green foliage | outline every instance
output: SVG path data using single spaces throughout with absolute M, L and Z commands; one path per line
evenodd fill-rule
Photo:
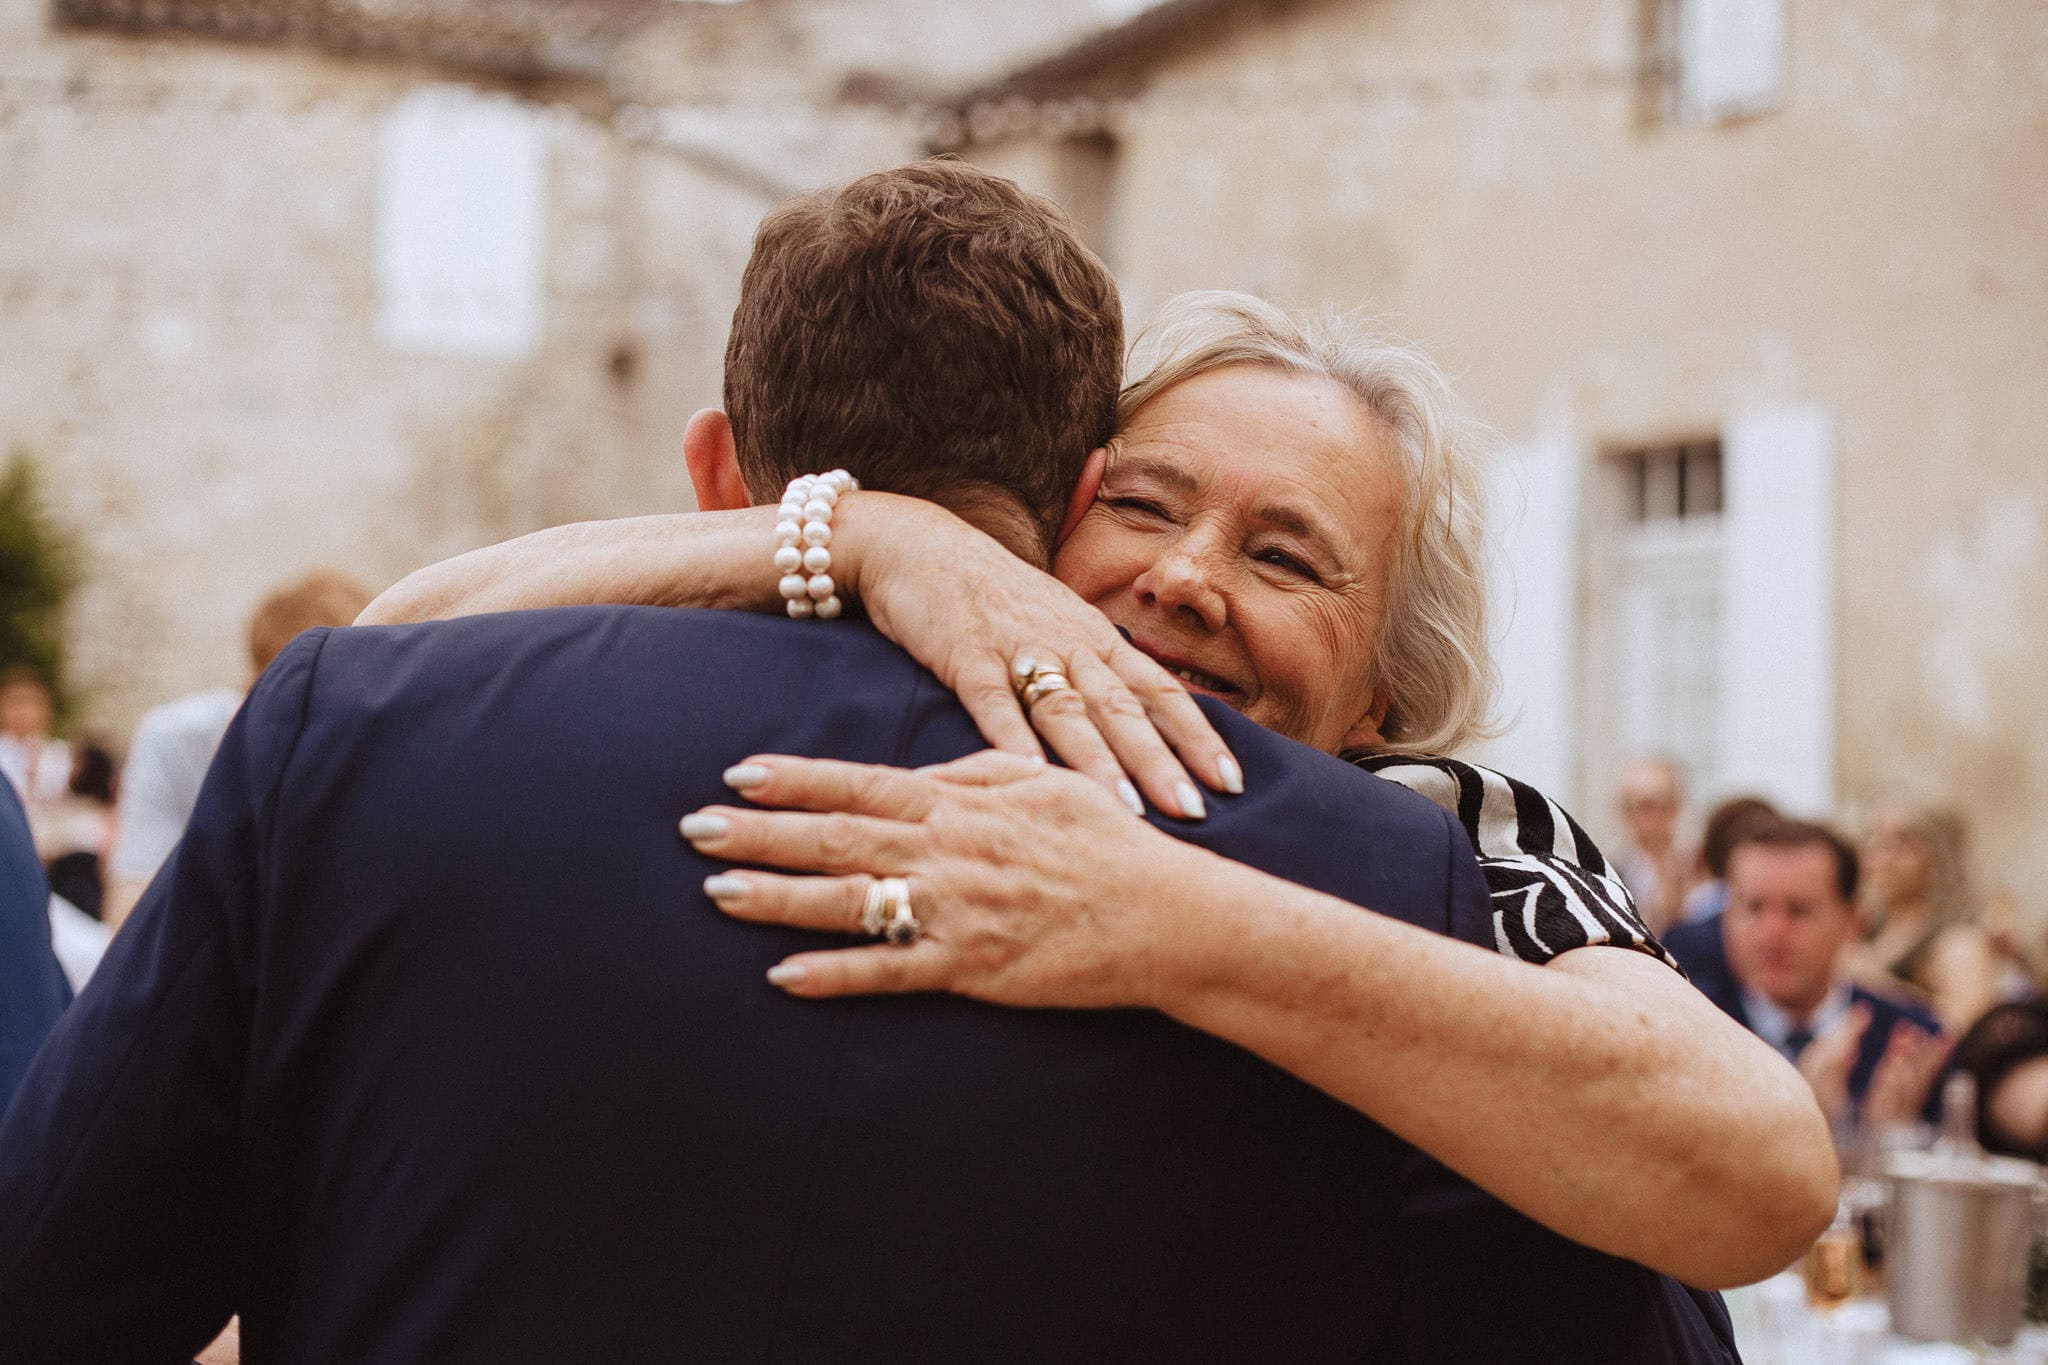
M 81 553 L 75 537 L 51 516 L 41 499 L 38 470 L 28 451 L 18 448 L 11 453 L 4 474 L 0 474 L 0 672 L 24 665 L 35 669 L 49 682 L 61 718 L 68 708 L 63 667 L 62 613 L 67 598 L 80 581 Z

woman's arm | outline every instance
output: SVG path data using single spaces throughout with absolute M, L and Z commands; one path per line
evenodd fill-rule
M 1140 808 L 1140 794 L 1158 810 L 1199 819 L 1204 805 L 1189 773 L 1216 791 L 1241 790 L 1239 770 L 1221 739 L 1176 679 L 1122 638 L 1102 614 L 1045 573 L 1019 559 L 991 537 L 932 502 L 864 490 L 839 502 L 832 521 L 832 572 L 844 596 L 955 693 L 993 747 L 1024 756 L 1043 757 L 1040 735 L 1063 760 Z M 417 571 L 372 601 L 356 625 L 403 624 L 491 612 L 597 603 L 783 611 L 773 559 L 775 506 L 568 524 L 474 551 Z M 1026 716 L 1011 683 L 1011 667 L 1024 655 L 1061 664 L 1072 686 L 1045 699 Z
M 1361 1111 L 1538 1222 L 1576 1240 L 1709 1288 L 1744 1283 L 1783 1268 L 1824 1228 L 1834 1209 L 1837 1174 L 1827 1128 L 1798 1074 L 1659 961 L 1637 952 L 1589 947 L 1542 969 L 1387 918 L 1208 853 L 1128 818 L 1073 776 L 984 755 L 923 774 L 776 757 L 749 761 L 768 775 L 743 789 L 750 802 L 853 814 L 854 818 L 720 807 L 699 849 L 719 859 L 849 875 L 885 866 L 904 870 L 934 915 L 929 936 L 908 948 L 873 946 L 801 954 L 776 969 L 776 982 L 799 996 L 941 989 L 1013 1006 L 1150 1007 L 1242 1046 Z M 865 876 L 789 877 L 742 871 L 709 888 L 723 910 L 740 917 L 843 930 L 857 920 Z

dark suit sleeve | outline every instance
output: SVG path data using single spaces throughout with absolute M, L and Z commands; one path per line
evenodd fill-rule
M 0 1128 L 0 1361 L 162 1361 L 191 1358 L 235 1312 L 241 1091 L 250 1013 L 249 936 L 265 895 L 266 840 L 276 791 L 303 718 L 305 700 L 325 631 L 302 636 L 276 660 L 221 743 L 184 838 L 35 1063 Z
M 11 784 L 0 778 L 0 1113 L 4 1113 L 11 1095 L 71 996 L 52 948 L 49 915 L 49 890 L 42 866 L 35 853 L 25 814 Z

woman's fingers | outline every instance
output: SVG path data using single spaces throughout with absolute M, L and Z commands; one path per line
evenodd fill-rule
M 934 797 L 930 780 L 913 771 L 881 765 L 780 755 L 754 755 L 724 771 L 725 784 L 759 806 L 816 811 L 835 811 L 905 821 L 921 820 L 929 811 Z
M 1120 641 L 1110 655 L 1109 663 L 1142 707 L 1151 724 L 1187 768 L 1211 789 L 1233 795 L 1244 792 L 1242 769 L 1210 721 L 1192 697 L 1169 671 L 1135 648 Z
M 768 980 L 790 994 L 807 998 L 940 991 L 947 988 L 949 954 L 942 945 L 926 939 L 906 946 L 884 944 L 794 955 L 769 970 Z
M 954 682 L 955 694 L 991 747 L 1023 758 L 1044 760 L 1044 750 L 1011 684 L 1007 667 L 991 658 L 984 657 L 961 668 Z
M 785 876 L 750 870 L 723 871 L 705 880 L 703 891 L 723 913 L 737 919 L 845 934 L 863 934 L 862 918 L 870 892 L 878 880 L 868 875 L 836 876 Z
M 1069 767 L 1115 793 L 1134 814 L 1144 814 L 1143 800 L 1100 730 L 1081 691 L 1072 685 L 1043 695 L 1030 707 L 1029 720 L 1044 740 Z
M 1201 819 L 1206 813 L 1201 793 L 1166 743 L 1145 706 L 1108 665 L 1093 657 L 1082 657 L 1072 665 L 1075 688 L 1085 700 L 1093 722 L 1123 769 L 1133 777 L 1144 796 L 1159 810 L 1188 819 Z
M 916 824 L 851 814 L 753 810 L 712 805 L 683 817 L 679 832 L 700 852 L 723 861 L 754 863 L 815 873 L 896 875 L 906 868 L 915 855 Z

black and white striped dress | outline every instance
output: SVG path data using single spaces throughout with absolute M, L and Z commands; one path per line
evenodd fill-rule
M 1677 962 L 1654 937 L 1637 913 L 1632 897 L 1586 832 L 1562 807 L 1529 785 L 1482 766 L 1437 756 L 1386 754 L 1352 756 L 1355 765 L 1422 795 L 1459 820 L 1475 848 L 1492 897 L 1495 943 L 1501 953 L 1541 966 L 1568 950 L 1593 945 L 1611 945 L 1643 951 L 1679 971 Z

